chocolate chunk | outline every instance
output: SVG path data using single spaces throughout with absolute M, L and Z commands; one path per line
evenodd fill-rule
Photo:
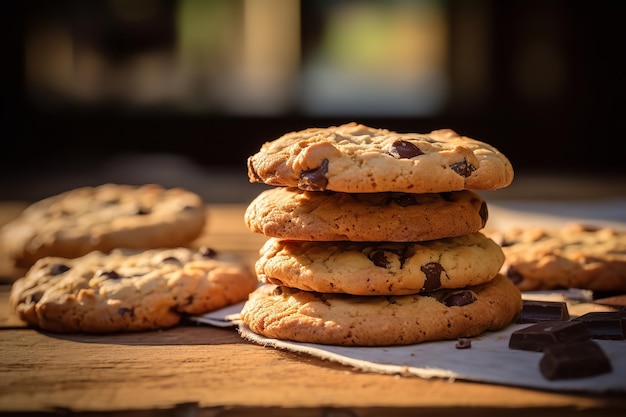
M 384 268 L 389 268 L 390 264 L 385 254 L 385 251 L 381 249 L 374 249 L 368 256 L 369 258 L 376 266 Z
M 380 248 L 374 248 L 368 255 L 368 257 L 376 266 L 384 268 L 388 268 L 391 266 L 391 262 L 388 256 L 397 256 L 399 259 L 401 268 L 405 260 L 401 251 L 394 250 L 387 248 L 386 249 Z
M 479 210 L 479 214 L 482 220 L 482 227 L 485 227 L 488 219 L 488 208 L 486 202 L 483 201 Z
M 450 168 L 458 174 L 464 177 L 468 177 L 472 175 L 472 174 L 476 169 L 476 168 L 465 160 L 463 161 L 454 163 L 450 165 Z
M 469 290 L 461 290 L 463 291 L 458 291 L 450 293 L 444 297 L 442 301 L 445 305 L 449 307 L 456 306 L 462 306 L 473 303 L 476 299 L 475 295 Z
M 536 323 L 546 321 L 553 321 L 557 320 L 566 321 L 570 318 L 566 302 L 535 301 L 533 300 L 523 300 L 523 307 L 517 323 Z
M 55 276 L 58 275 L 62 274 L 66 272 L 71 269 L 71 268 L 66 265 L 62 264 L 53 264 L 51 268 L 50 273 Z
M 299 188 L 306 190 L 313 191 L 323 191 L 326 187 L 328 183 L 328 179 L 326 178 L 326 174 L 328 171 L 328 165 L 329 163 L 327 159 L 324 159 L 319 167 L 314 169 L 302 172 L 300 176 Z
M 424 154 L 419 147 L 412 143 L 404 140 L 395 140 L 388 151 L 390 155 L 397 159 L 409 159 Z
M 523 275 L 515 268 L 512 266 L 508 266 L 508 267 L 505 272 L 506 277 L 514 284 L 516 285 L 521 283 L 524 279 Z M 500 246 L 504 247 L 504 244 Z
M 112 271 L 99 271 L 97 275 L 99 277 L 103 276 L 107 278 L 108 279 L 119 279 L 122 277 L 114 270 L 110 270 Z
M 588 340 L 579 342 L 553 345 L 545 348 L 539 364 L 540 370 L 543 376 L 547 379 L 552 380 L 582 378 L 607 373 L 612 371 L 612 366 L 610 361 L 600 346 L 595 342 L 591 340 Z
M 461 337 L 457 339 L 457 343 L 455 344 L 455 348 L 458 349 L 466 349 L 471 348 L 471 339 L 467 338 L 463 338 Z
M 204 247 L 204 246 L 200 248 L 199 249 L 198 251 L 203 257 L 208 258 L 212 258 L 216 256 L 217 256 L 217 251 L 209 247 Z
M 573 320 L 584 324 L 590 333 L 592 338 L 610 340 L 624 340 L 626 337 L 626 311 L 616 311 L 614 312 L 591 312 L 575 318 Z
M 436 262 L 431 262 L 424 265 L 419 269 L 425 274 L 426 278 L 422 291 L 432 291 L 440 288 L 441 284 L 441 273 L 444 272 L 442 265 Z
M 43 297 L 44 293 L 43 291 L 39 291 L 32 294 L 28 297 L 27 296 L 27 301 L 30 300 L 30 302 L 34 303 L 38 303 L 41 299 Z
M 539 352 L 544 350 L 548 346 L 563 343 L 569 343 L 582 341 L 591 339 L 591 335 L 587 329 L 582 323 L 571 321 L 546 321 L 534 324 L 519 330 L 513 332 L 510 337 L 509 342 L 509 348 L 519 350 L 535 351 Z
M 174 263 L 181 264 L 181 261 L 177 258 L 173 256 L 169 256 L 165 258 L 160 262 L 165 263 Z

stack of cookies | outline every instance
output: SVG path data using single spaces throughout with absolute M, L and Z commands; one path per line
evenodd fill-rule
M 504 262 L 504 255 L 499 245 L 480 232 L 487 222 L 487 204 L 474 190 L 494 190 L 511 184 L 514 172 L 508 159 L 494 147 L 448 130 L 438 130 L 429 134 L 399 133 L 352 123 L 336 127 L 308 129 L 290 133 L 265 144 L 248 161 L 249 180 L 275 186 L 258 195 L 246 209 L 245 220 L 249 230 L 268 236 L 255 267 L 258 280 L 263 283 L 249 298 L 241 313 L 242 322 L 253 332 L 270 338 L 325 344 L 364 346 L 398 345 L 475 336 L 485 331 L 504 328 L 519 314 L 522 304 L 519 290 L 499 272 Z

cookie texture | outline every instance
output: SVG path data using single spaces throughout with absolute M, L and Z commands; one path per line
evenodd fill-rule
M 94 250 L 107 252 L 115 248 L 144 249 L 185 246 L 201 234 L 206 221 L 206 211 L 202 200 L 197 194 L 181 188 L 166 189 L 156 184 L 137 186 L 110 183 L 94 187 L 80 187 L 36 202 L 25 209 L 20 216 L 0 229 L 0 245 L 16 266 L 29 267 L 39 259 L 48 256 L 55 256 L 71 258 L 82 256 Z
M 610 228 L 590 228 L 580 224 L 570 224 L 562 228 L 552 229 L 539 227 L 517 228 L 488 234 L 502 247 L 506 259 L 501 272 L 509 277 L 521 290 L 541 290 L 571 288 L 577 288 L 598 291 L 626 291 L 626 233 Z
M 326 294 L 267 284 L 253 292 L 242 310 L 241 319 L 253 332 L 270 338 L 324 344 L 359 346 L 405 345 L 423 342 L 476 336 L 488 330 L 498 330 L 509 324 L 520 312 L 522 305 L 520 291 L 504 276 L 498 275 L 491 281 L 479 286 L 453 290 L 441 290 L 422 295 L 388 296 L 357 296 L 342 294 Z
M 317 242 L 269 239 L 260 251 L 260 257 L 256 263 L 256 273 L 260 281 L 311 291 L 360 295 L 401 295 L 428 292 L 444 288 L 460 288 L 489 282 L 500 270 L 504 261 L 504 255 L 499 245 L 479 232 L 458 237 L 411 243 L 355 242 Z
M 251 269 L 232 255 L 219 253 L 208 248 L 196 250 L 180 247 L 176 248 L 135 251 L 124 249 L 115 250 L 108 254 L 96 251 L 75 259 L 48 257 L 39 260 L 29 269 L 28 273 L 13 284 L 9 299 L 10 306 L 20 318 L 35 327 L 48 331 L 62 333 L 84 332 L 91 333 L 128 332 L 166 328 L 178 324 L 184 314 L 194 315 L 209 312 L 247 299 L 249 293 L 259 284 Z
M 489 144 L 461 135 L 449 129 L 436 130 L 428 134 L 402 133 L 369 127 L 354 122 L 335 127 L 314 128 L 288 133 L 263 145 L 257 153 L 248 158 L 248 175 L 251 182 L 260 182 L 271 185 L 295 187 L 312 191 L 328 190 L 351 193 L 372 192 L 396 192 L 427 193 L 463 190 L 494 190 L 509 185 L 513 178 L 513 169 L 507 157 Z
M 288 239 L 320 241 L 393 241 L 397 242 L 420 241 L 457 236 L 477 232 L 485 226 L 488 218 L 487 203 L 477 194 L 468 190 L 444 193 L 413 194 L 392 192 L 378 193 L 347 193 L 306 191 L 293 187 L 277 187 L 261 192 L 249 205 L 245 213 L 245 223 L 251 231 L 273 237 Z

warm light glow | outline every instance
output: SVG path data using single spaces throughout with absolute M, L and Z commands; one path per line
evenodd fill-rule
M 100 21 L 99 9 L 83 6 L 82 12 L 97 25 L 96 36 L 83 36 L 89 24 L 72 24 L 73 10 L 67 10 L 67 19 L 41 17 L 27 34 L 26 65 L 28 87 L 33 91 L 51 92 L 81 104 L 98 103 L 112 99 L 131 110 L 160 106 L 187 112 L 271 115 L 285 114 L 296 109 L 309 114 L 420 115 L 433 114 L 442 108 L 446 98 L 448 53 L 448 25 L 442 1 L 382 2 L 326 2 L 315 5 L 320 20 L 319 37 L 304 46 L 302 42 L 302 20 L 310 17 L 301 14 L 303 0 L 177 0 L 174 15 L 165 12 L 164 3 L 158 0 L 108 0 L 107 18 Z M 138 24 L 139 31 L 146 22 L 159 33 L 165 33 L 171 25 L 175 28 L 171 38 L 158 38 L 150 48 L 138 48 L 122 53 L 123 59 L 116 59 L 114 43 L 105 43 L 110 38 L 120 43 L 119 34 L 132 33 L 132 24 Z
M 442 106 L 446 89 L 445 70 L 447 63 L 447 24 L 443 8 L 437 2 L 399 2 L 395 3 L 375 2 L 347 2 L 330 13 L 322 41 L 305 71 L 303 102 L 310 113 L 331 114 L 348 114 L 352 113 L 410 115 L 434 113 Z

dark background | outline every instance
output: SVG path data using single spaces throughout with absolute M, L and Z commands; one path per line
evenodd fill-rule
M 222 168 L 246 176 L 245 160 L 265 142 L 293 130 L 334 125 L 354 120 L 368 125 L 402 131 L 423 132 L 446 127 L 494 145 L 510 158 L 518 175 L 533 173 L 626 177 L 626 149 L 623 133 L 625 80 L 622 60 L 625 50 L 624 20 L 620 1 L 469 1 L 453 0 L 442 2 L 449 24 L 449 64 L 446 71 L 450 86 L 446 105 L 436 115 L 399 117 L 352 114 L 331 117 L 310 115 L 294 105 L 280 114 L 265 116 L 227 113 L 216 110 L 189 113 L 164 107 L 132 108 L 115 101 L 87 105 L 50 92 L 27 89 L 25 77 L 24 39 L 39 15 L 69 13 L 78 2 L 28 0 L 15 5 L 3 4 L 2 65 L 2 144 L 0 154 L 0 199 L 40 197 L 45 191 L 28 191 L 31 185 L 63 172 L 72 173 L 98 168 L 100 162 L 125 153 L 165 153 L 179 155 L 212 172 Z M 467 99 L 459 85 L 465 61 L 473 58 L 460 49 L 458 40 L 465 35 L 463 19 L 474 5 L 487 32 L 489 82 L 477 98 Z M 564 86 L 549 98 L 533 99 L 522 93 L 515 81 L 521 70 L 540 81 L 543 76 L 541 65 L 519 67 L 520 55 L 527 51 L 528 43 L 540 40 L 556 47 L 565 71 Z M 114 60 L 121 60 L 139 50 L 167 45 L 172 39 L 172 21 L 166 13 L 157 23 L 150 35 L 141 39 L 131 36 L 132 28 L 107 37 L 105 24 L 92 41 Z M 304 1 L 301 5 L 301 34 L 304 60 L 308 46 L 316 42 L 323 20 L 314 4 Z M 177 3 L 164 1 L 164 8 L 173 7 Z M 99 1 L 94 7 L 106 7 L 106 2 Z M 99 15 L 104 22 L 106 13 Z

